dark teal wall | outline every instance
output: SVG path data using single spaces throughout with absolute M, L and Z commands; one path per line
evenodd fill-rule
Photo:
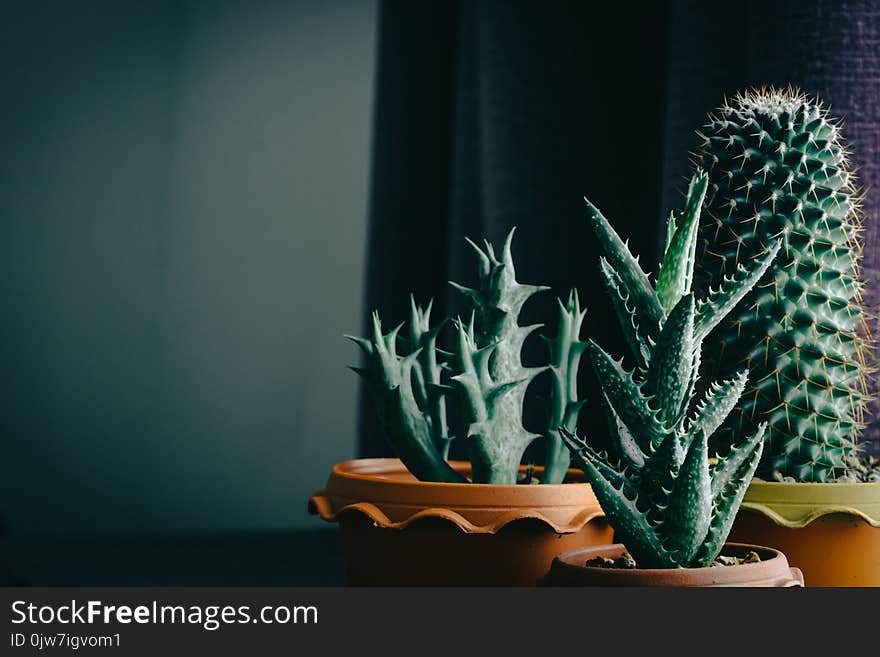
M 308 494 L 323 483 L 331 463 L 354 455 L 356 380 L 343 368 L 355 355 L 340 336 L 360 326 L 376 18 L 373 0 L 314 2 L 111 2 L 27 3 L 6 10 L 0 31 L 0 146 L 0 212 L 2 413 L 0 419 L 0 513 L 10 533 L 201 531 L 284 528 L 312 523 L 303 511 Z

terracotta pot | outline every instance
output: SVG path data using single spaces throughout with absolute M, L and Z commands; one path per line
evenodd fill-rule
M 803 576 L 797 568 L 790 567 L 785 555 L 776 550 L 757 546 L 727 543 L 722 550 L 722 555 L 743 557 L 750 551 L 758 552 L 761 562 L 739 565 L 701 568 L 635 569 L 588 567 L 584 565 L 588 560 L 598 557 L 617 558 L 624 553 L 625 547 L 621 544 L 585 548 L 562 554 L 555 558 L 548 573 L 541 583 L 548 586 L 613 586 L 636 587 L 784 587 L 803 586 Z
M 359 459 L 335 465 L 325 488 L 310 499 L 309 511 L 328 521 L 339 521 L 349 584 L 359 585 L 534 585 L 545 572 L 554 556 L 567 550 L 610 542 L 612 532 L 591 489 L 579 471 L 569 471 L 569 483 L 554 485 L 504 485 L 418 482 L 398 459 Z M 453 468 L 468 477 L 470 473 L 469 463 L 451 462 Z
M 730 534 L 731 540 L 767 545 L 783 551 L 795 566 L 803 570 L 806 586 L 880 586 L 880 483 L 799 483 L 751 482 Z

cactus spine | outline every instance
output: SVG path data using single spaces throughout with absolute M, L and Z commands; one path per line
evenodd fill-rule
M 585 346 L 578 338 L 585 315 L 573 291 L 566 306 L 560 302 L 558 337 L 548 340 L 552 362 L 549 367 L 525 368 L 520 360 L 523 342 L 542 325 L 520 326 L 517 319 L 524 304 L 533 295 L 549 288 L 518 283 L 511 251 L 514 230 L 510 230 L 499 258 L 488 240 L 482 248 L 469 241 L 479 260 L 479 285 L 474 289 L 451 283 L 453 287 L 465 295 L 472 309 L 469 321 L 454 320 L 456 338 L 454 351 L 450 355 L 437 348 L 437 337 L 445 322 L 430 327 L 431 303 L 425 309 L 412 302 L 409 348 L 406 356 L 397 353 L 399 327 L 383 335 L 378 315 L 374 313 L 372 339 L 352 338 L 367 355 L 367 367 L 353 369 L 363 376 L 373 396 L 378 416 L 391 445 L 409 470 L 420 480 L 448 482 L 465 481 L 446 461 L 450 442 L 454 437 L 448 431 L 446 402 L 453 399 L 464 421 L 472 468 L 473 483 L 515 484 L 524 450 L 539 434 L 525 430 L 522 421 L 526 390 L 533 379 L 548 368 L 555 378 L 548 410 L 548 446 L 543 483 L 561 483 L 571 459 L 556 430 L 561 426 L 574 430 L 582 402 L 577 397 L 577 368 Z
M 712 375 L 725 376 L 746 365 L 751 373 L 747 389 L 720 433 L 728 441 L 736 441 L 766 420 L 769 424 L 766 450 L 758 475 L 769 479 L 775 471 L 802 481 L 826 482 L 843 475 L 861 425 L 866 401 L 866 342 L 858 263 L 860 252 L 858 205 L 851 169 L 838 124 L 818 102 L 795 90 L 761 89 L 738 95 L 709 117 L 695 161 L 709 172 L 710 180 L 706 217 L 700 231 L 702 246 L 698 253 L 698 268 L 706 285 L 715 285 L 739 266 L 765 253 L 770 240 L 780 236 L 784 245 L 780 256 L 761 281 L 710 335 L 707 364 Z
M 765 273 L 780 246 L 775 244 L 747 270 L 741 269 L 714 295 L 696 303 L 691 291 L 700 209 L 706 190 L 707 176 L 699 170 L 691 181 L 685 210 L 679 221 L 672 215 L 667 226 L 667 244 L 655 287 L 626 246 L 600 212 L 588 202 L 590 219 L 604 252 L 599 268 L 637 366 L 630 371 L 591 340 L 587 351 L 603 393 L 614 455 L 601 454 L 563 427 L 559 432 L 583 469 L 617 534 L 641 568 L 709 566 L 721 549 L 762 452 L 764 425 L 757 426 L 755 432 L 710 466 L 707 442 L 738 400 L 746 383 L 746 370 L 711 387 L 697 406 L 692 403 L 703 338 Z

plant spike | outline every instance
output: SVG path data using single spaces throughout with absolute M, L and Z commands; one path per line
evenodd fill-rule
M 672 552 L 679 563 L 686 564 L 692 563 L 700 547 L 705 540 L 711 523 L 714 498 L 711 494 L 711 476 L 708 459 L 708 444 L 706 434 L 701 431 L 695 436 L 691 437 L 684 461 L 674 480 L 672 489 L 665 500 L 663 518 L 663 533 L 666 539 L 666 547 Z
M 630 252 L 626 244 L 617 234 L 602 214 L 590 201 L 585 198 L 588 208 L 590 220 L 608 261 L 627 290 L 629 299 L 634 307 L 634 316 L 638 318 L 638 322 L 647 337 L 653 339 L 659 331 L 663 316 L 663 310 L 655 290 L 652 286 L 647 275 L 641 268 L 637 259 Z
M 436 338 L 446 323 L 445 319 L 433 327 L 429 326 L 433 299 L 423 308 L 417 304 L 411 294 L 411 310 L 410 333 L 413 348 L 420 350 L 413 367 L 417 400 L 420 408 L 427 409 L 430 418 L 433 440 L 437 450 L 443 458 L 447 459 L 451 438 L 448 432 L 445 394 L 449 388 L 441 381 L 442 365 L 437 358 Z
M 646 379 L 646 389 L 653 395 L 654 407 L 658 410 L 660 419 L 670 426 L 678 424 L 687 409 L 686 404 L 691 381 L 695 374 L 692 370 L 695 363 L 693 355 L 694 351 L 693 329 L 694 325 L 694 302 L 693 295 L 689 293 L 679 300 L 666 318 L 656 344 L 652 352 Z
M 578 398 L 577 379 L 580 360 L 587 344 L 579 340 L 581 327 L 587 311 L 581 310 L 579 298 L 576 290 L 572 290 L 565 305 L 558 299 L 559 317 L 557 336 L 555 340 L 547 339 L 551 354 L 552 386 L 550 404 L 551 404 L 546 439 L 545 466 L 542 483 L 562 483 L 570 466 L 570 452 L 559 436 L 558 429 L 564 427 L 571 432 L 575 432 L 580 411 L 585 401 Z
M 604 395 L 610 405 L 615 417 L 619 419 L 628 430 L 639 449 L 644 453 L 649 454 L 664 440 L 668 432 L 661 419 L 659 411 L 651 406 L 651 398 L 643 393 L 643 383 L 638 382 L 635 377 L 636 372 L 628 372 L 624 369 L 621 361 L 616 361 L 594 341 L 589 340 L 588 352 L 595 375 L 601 386 Z
M 763 429 L 735 446 L 714 465 L 709 465 L 708 440 L 740 398 L 748 372 L 711 386 L 701 404 L 693 404 L 694 385 L 699 367 L 702 339 L 698 330 L 701 315 L 718 321 L 728 305 L 722 300 L 696 301 L 691 290 L 700 206 L 706 191 L 707 176 L 699 170 L 692 179 L 684 216 L 669 218 L 667 242 L 656 289 L 644 289 L 645 275 L 621 239 L 591 205 L 591 218 L 608 261 L 601 263 L 603 275 L 625 335 L 647 318 L 657 329 L 642 339 L 628 341 L 637 361 L 645 365 L 629 372 L 591 340 L 587 349 L 607 407 L 611 443 L 620 462 L 594 450 L 564 426 L 559 433 L 588 478 L 618 537 L 642 568 L 702 567 L 710 565 L 719 553 L 762 451 Z M 759 260 L 750 270 L 728 282 L 724 299 L 745 295 L 769 264 Z M 658 317 L 650 315 L 650 299 L 657 301 Z M 635 298 L 642 300 L 630 306 L 624 301 Z
M 697 555 L 696 562 L 701 565 L 708 565 L 720 551 L 729 533 L 748 486 L 754 475 L 761 457 L 764 445 L 763 435 L 767 424 L 762 424 L 749 444 L 754 441 L 755 448 L 742 447 L 743 455 L 742 464 L 719 492 L 712 491 L 715 502 L 713 517 L 706 538 Z M 714 483 L 718 467 L 716 464 L 712 474 Z
M 667 245 L 661 265 L 656 286 L 657 295 L 665 313 L 669 313 L 683 296 L 690 290 L 692 284 L 697 242 L 696 238 L 700 215 L 700 210 L 705 196 L 708 178 L 705 173 L 701 172 L 691 180 L 687 197 L 685 210 L 679 228 L 673 214 L 666 228 L 673 233 L 667 236 Z
M 406 357 L 397 354 L 397 337 L 400 325 L 386 334 L 382 333 L 381 323 L 378 313 L 373 312 L 373 334 L 371 339 L 349 337 L 362 348 L 367 357 L 367 367 L 353 369 L 363 377 L 374 400 L 381 425 L 391 444 L 409 471 L 421 481 L 464 482 L 464 478 L 449 466 L 444 457 L 437 449 L 432 417 L 424 407 L 420 407 L 413 385 L 413 367 L 422 350 L 418 349 Z
M 473 289 L 450 283 L 469 299 L 475 309 L 467 329 L 461 321 L 456 322 L 459 336 L 453 381 L 463 392 L 466 419 L 469 423 L 467 434 L 471 457 L 473 481 L 477 483 L 515 484 L 524 449 L 539 435 L 528 431 L 522 425 L 524 396 L 529 382 L 547 368 L 525 368 L 521 361 L 521 350 L 526 337 L 541 326 L 519 326 L 518 319 L 522 306 L 531 296 L 548 288 L 542 286 L 524 285 L 517 282 L 511 251 L 514 230 L 507 234 L 500 260 L 488 240 L 483 249 L 472 243 L 481 264 L 478 288 Z
M 622 281 L 606 259 L 603 256 L 600 260 L 600 274 L 605 285 L 606 290 L 610 297 L 618 320 L 631 351 L 636 359 L 636 365 L 642 370 L 646 369 L 646 364 L 650 349 L 648 336 L 643 334 L 638 324 L 638 319 L 634 309 L 631 305 Z
M 438 335 L 447 321 L 430 326 L 431 302 L 422 308 L 411 295 L 410 327 L 405 356 L 397 353 L 399 327 L 383 335 L 378 315 L 374 313 L 371 339 L 347 336 L 366 353 L 366 367 L 352 367 L 367 383 L 386 437 L 407 468 L 419 479 L 442 482 L 467 481 L 446 463 L 451 439 L 447 422 L 447 401 L 458 403 L 458 417 L 464 417 L 471 462 L 471 479 L 474 483 L 517 484 L 521 459 L 527 447 L 539 435 L 526 430 L 522 422 L 526 390 L 533 379 L 546 369 L 552 371 L 554 384 L 548 410 L 546 468 L 540 483 L 562 483 L 570 462 L 569 452 L 557 434 L 559 426 L 574 430 L 582 403 L 577 396 L 578 366 L 586 345 L 578 339 L 585 315 L 575 291 L 571 291 L 567 305 L 560 303 L 558 334 L 549 343 L 552 363 L 547 367 L 524 368 L 520 354 L 526 338 L 542 325 L 520 326 L 517 320 L 523 305 L 532 295 L 550 288 L 518 283 L 511 251 L 514 229 L 508 233 L 499 257 L 488 240 L 482 248 L 468 239 L 478 258 L 479 283 L 475 289 L 449 283 L 469 300 L 472 310 L 469 322 L 453 321 L 457 346 L 452 354 L 437 348 Z
M 746 391 L 720 431 L 726 442 L 740 442 L 764 421 L 769 424 L 759 475 L 769 480 L 775 472 L 803 481 L 826 482 L 844 475 L 848 455 L 854 453 L 866 403 L 867 353 L 872 345 L 865 324 L 859 281 L 860 221 L 854 175 L 838 125 L 819 101 L 793 89 L 763 88 L 741 93 L 710 116 L 694 160 L 708 171 L 709 183 L 696 268 L 702 287 L 721 287 L 709 294 L 707 307 L 698 307 L 697 332 L 708 340 L 707 371 L 724 378 L 745 365 L 751 372 Z M 758 258 L 768 263 L 758 283 L 744 297 L 731 294 L 729 288 L 746 275 L 741 266 Z M 769 241 L 781 236 L 782 249 L 774 261 Z M 718 315 L 730 314 L 723 323 L 708 310 L 715 305 Z

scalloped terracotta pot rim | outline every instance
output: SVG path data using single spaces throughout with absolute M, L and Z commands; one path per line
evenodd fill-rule
M 744 557 L 749 551 L 756 551 L 761 558 L 761 562 L 728 566 L 669 569 L 632 569 L 593 567 L 584 565 L 588 560 L 598 557 L 618 558 L 626 549 L 620 543 L 581 549 L 561 554 L 555 558 L 542 584 L 549 586 L 607 586 L 630 587 L 792 587 L 803 586 L 803 576 L 799 570 L 790 566 L 784 554 L 775 549 L 745 544 L 726 543 L 722 551 L 723 555 Z
M 731 540 L 759 543 L 779 549 L 787 555 L 792 564 L 803 571 L 806 585 L 832 587 L 849 586 L 880 586 L 880 482 L 852 483 L 796 483 L 753 481 L 748 489 L 730 534 Z
M 414 479 L 399 459 L 357 459 L 335 464 L 325 487 L 312 496 L 307 507 L 310 513 L 339 524 L 349 583 L 375 585 L 534 585 L 546 571 L 553 557 L 561 551 L 609 542 L 612 531 L 593 492 L 579 471 L 569 471 L 573 483 L 522 485 L 423 482 Z M 450 465 L 466 477 L 470 474 L 470 463 L 451 461 Z
M 309 502 L 309 512 L 329 521 L 335 521 L 348 512 L 358 512 L 367 516 L 380 527 L 401 529 L 418 520 L 428 517 L 442 518 L 454 524 L 467 533 L 494 533 L 515 520 L 530 519 L 545 523 L 557 533 L 564 534 L 576 532 L 589 522 L 604 515 L 591 487 L 583 481 L 583 474 L 573 469 L 569 475 L 575 482 L 560 484 L 512 485 L 430 482 L 417 481 L 407 470 L 399 459 L 387 458 L 347 460 L 334 466 L 326 487 L 313 495 Z M 452 468 L 466 476 L 470 475 L 470 463 L 451 461 Z

